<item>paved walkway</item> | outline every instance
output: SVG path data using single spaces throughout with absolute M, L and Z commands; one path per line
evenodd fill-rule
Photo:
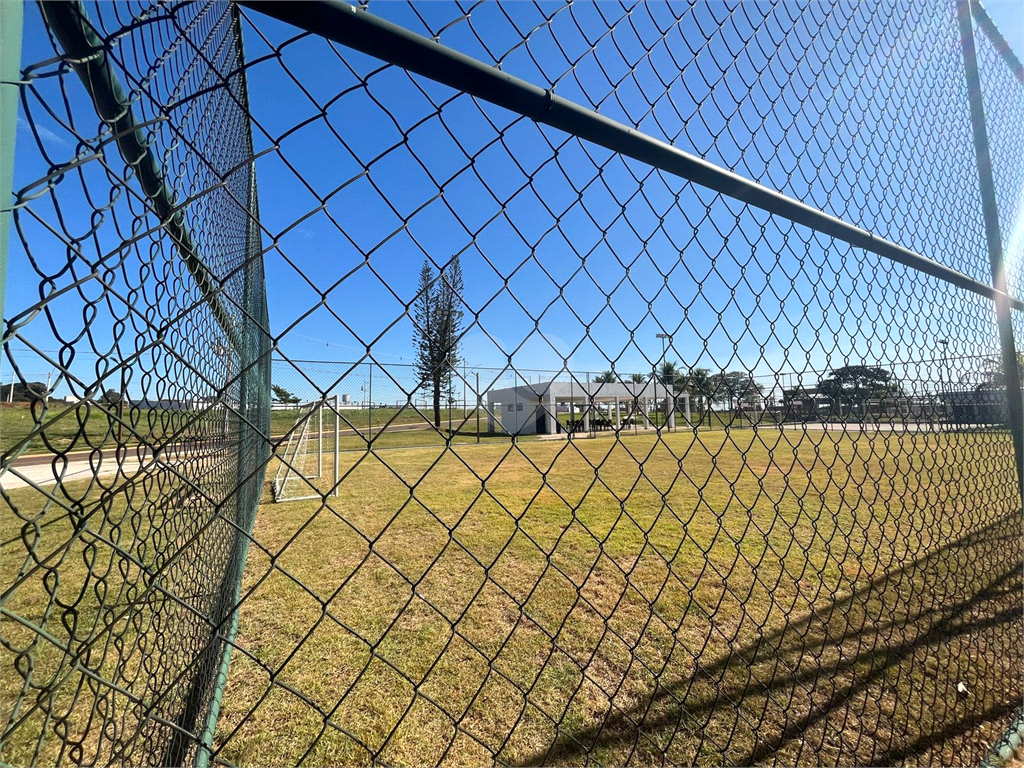
M 90 480 L 96 477 L 108 477 L 123 473 L 126 478 L 136 474 L 144 466 L 152 466 L 152 459 L 143 463 L 136 457 L 126 457 L 119 463 L 111 456 L 104 459 L 98 466 L 89 460 L 73 460 L 64 465 L 60 462 L 55 466 L 50 463 L 37 462 L 26 464 L 18 462 L 4 470 L 0 477 L 0 486 L 8 490 L 26 487 L 30 485 L 43 487 L 58 484 L 58 476 L 63 484 L 83 480 Z
M 152 468 L 155 464 L 151 449 L 144 445 L 134 444 L 123 447 L 119 458 L 114 446 L 94 451 L 76 451 L 63 454 L 65 461 L 51 453 L 39 453 L 20 456 L 0 471 L 0 487 L 11 490 L 32 485 L 45 486 L 91 479 L 95 477 L 108 477 L 123 474 L 126 479 L 143 469 Z M 198 448 L 190 451 L 186 442 L 165 447 L 164 452 L 172 461 L 186 457 L 196 458 Z M 430 425 L 417 423 L 390 427 L 389 432 L 433 429 Z M 357 429 L 344 429 L 339 432 L 339 437 L 349 437 L 364 434 Z M 199 445 L 214 452 L 221 444 L 217 441 L 208 441 Z M 276 435 L 271 437 L 276 449 L 285 436 Z M 333 438 L 333 430 L 325 430 L 323 436 Z M 313 431 L 308 436 L 311 440 L 317 436 Z

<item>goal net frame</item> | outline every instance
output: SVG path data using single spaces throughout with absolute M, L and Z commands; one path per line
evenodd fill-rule
M 316 499 L 338 495 L 340 448 L 339 444 L 340 421 L 339 396 L 330 397 L 299 404 L 299 411 L 282 449 L 277 455 L 279 463 L 272 484 L 273 501 L 277 503 Z M 333 454 L 333 480 L 330 491 L 323 493 L 315 492 L 315 481 L 324 477 L 325 468 L 324 429 L 324 412 L 327 408 L 333 416 L 333 446 L 327 450 Z M 315 456 L 315 466 L 306 469 Z M 288 489 L 295 489 L 298 483 L 298 489 L 290 494 Z M 310 449 L 311 438 L 314 442 Z

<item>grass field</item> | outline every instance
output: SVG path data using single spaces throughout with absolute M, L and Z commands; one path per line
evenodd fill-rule
M 690 763 L 976 763 L 1021 699 L 1021 524 L 1008 437 L 988 433 L 863 435 L 742 430 L 622 438 L 414 449 L 344 453 L 341 495 L 327 500 L 262 505 L 245 574 L 237 642 L 215 742 L 220 757 L 236 765 L 426 763 L 582 764 L 588 755 L 601 764 Z M 90 628 L 100 612 L 92 572 L 116 589 L 119 560 L 108 548 L 76 545 L 66 553 L 58 594 L 75 606 L 76 626 Z M 55 699 L 73 733 L 80 732 L 93 695 L 72 674 Z M 45 585 L 25 583 L 3 607 L 38 622 L 48 602 Z M 15 578 L 24 550 L 5 502 L 3 589 Z M 4 648 L 0 714 L 6 723 L 19 679 Z M 38 680 L 59 676 L 59 653 L 45 642 L 37 648 Z M 2 759 L 18 765 L 31 750 L 23 728 L 4 744 Z M 70 523 L 40 529 L 40 550 L 52 551 L 67 538 Z M 120 524 L 121 546 L 135 552 L 148 530 Z M 59 640 L 69 637 L 57 608 L 45 626 Z M 28 489 L 10 494 L 22 510 L 40 506 Z M 80 759 L 90 761 L 104 747 L 85 742 Z M 99 666 L 115 664 L 116 648 L 108 646 Z M 53 735 L 43 755 L 57 762 Z M 954 693 L 959 680 L 971 691 L 965 699 Z

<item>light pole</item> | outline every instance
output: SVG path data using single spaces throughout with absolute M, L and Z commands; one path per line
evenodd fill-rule
M 657 333 L 655 337 L 662 340 L 663 353 L 662 356 L 662 363 L 664 364 L 666 358 L 667 352 L 666 339 L 668 344 L 671 344 L 672 340 L 672 336 L 670 334 L 662 333 Z
M 662 372 L 666 363 L 667 351 L 666 340 L 669 345 L 672 341 L 672 337 L 670 334 L 662 333 L 658 333 L 655 337 L 662 340 L 663 353 L 662 356 Z M 666 381 L 664 383 L 666 387 L 666 412 L 665 417 L 667 422 L 669 416 L 668 412 L 670 397 L 668 391 L 674 383 Z
M 224 358 L 226 369 L 223 387 L 220 396 L 220 400 L 224 410 L 224 417 L 222 427 L 222 438 L 228 438 L 229 416 L 228 396 L 231 383 L 233 357 L 231 348 L 219 342 L 213 345 L 213 352 L 220 357 Z
M 949 415 L 947 411 L 946 398 L 944 379 L 944 369 L 946 362 L 946 352 L 948 344 L 948 339 L 940 339 L 936 342 L 942 347 L 942 355 L 940 361 L 939 380 L 940 378 L 940 399 L 942 403 L 942 409 L 943 413 L 946 417 L 946 423 L 948 428 Z

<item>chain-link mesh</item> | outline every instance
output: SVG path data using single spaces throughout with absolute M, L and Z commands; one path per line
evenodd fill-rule
M 24 295 L 11 292 L 5 341 L 23 406 L 4 407 L 3 760 L 13 763 L 216 761 L 228 764 L 961 764 L 983 760 L 1021 705 L 1022 523 L 1005 362 L 1001 352 L 957 8 L 952 3 L 448 3 L 376 4 L 102 5 L 89 9 L 211 279 L 182 256 L 182 236 L 126 166 L 108 132 L 102 148 L 79 138 L 96 113 L 60 41 L 25 70 L 23 108 L 32 137 L 15 212 L 24 263 L 34 267 Z M 1021 295 L 1022 85 L 982 29 L 975 34 L 1010 293 Z M 874 234 L 862 240 L 828 220 L 754 205 L 742 180 L 700 182 L 616 146 L 641 133 Z M 78 398 L 59 407 L 18 371 L 54 368 L 53 396 Z M 483 96 L 491 65 L 503 70 L 504 107 Z M 596 111 L 565 130 L 551 124 L 569 112 L 561 98 Z M 311 498 L 275 501 L 276 478 L 298 483 Z M 106 450 L 141 445 L 109 478 Z M 250 344 L 237 353 L 224 326 L 246 329 Z M 514 94 L 542 88 L 542 114 Z
M 13 377 L 4 393 L 3 440 L 1 758 L 6 764 L 178 764 L 196 759 L 197 736 L 214 723 L 218 684 L 247 543 L 266 462 L 269 344 L 256 193 L 238 21 L 231 6 L 47 3 L 27 16 L 22 101 L 4 347 Z

